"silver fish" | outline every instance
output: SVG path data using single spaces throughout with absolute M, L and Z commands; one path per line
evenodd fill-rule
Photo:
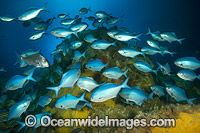
M 76 49 L 80 47 L 81 45 L 82 47 L 83 42 L 82 42 L 78 40 L 71 42 L 69 48 L 72 49 Z
M 103 11 L 97 11 L 95 14 L 96 17 L 104 19 L 110 16 L 110 15 Z
M 58 28 L 55 28 L 51 30 L 51 34 L 55 36 L 56 37 L 64 38 L 69 36 L 70 35 L 76 33 L 74 32 L 69 29 L 61 27 L 56 27 Z
M 160 42 L 165 41 L 160 35 L 160 32 L 159 31 L 155 32 L 152 33 L 149 27 L 148 29 L 148 33 L 145 34 L 147 35 L 151 35 L 153 39 Z
M 86 52 L 86 51 L 83 53 L 82 54 L 78 51 L 74 51 L 72 59 L 77 60 L 79 60 L 81 57 L 86 58 L 85 56 Z
M 184 69 L 180 70 L 177 74 L 181 79 L 191 81 L 195 80 L 197 77 L 200 81 L 200 75 L 197 75 L 196 73 L 189 69 Z
M 77 81 L 77 85 L 78 85 L 80 89 L 84 89 L 88 91 L 89 92 L 90 92 L 95 88 L 103 84 L 99 84 L 91 77 L 82 77 Z
M 52 98 L 50 96 L 46 95 L 40 97 L 38 102 L 36 106 L 37 107 L 39 105 L 43 107 L 44 107 L 49 104 L 52 100 Z
M 159 68 L 164 75 L 170 75 L 171 71 L 171 69 L 168 63 L 164 64 L 166 65 L 161 65 L 158 61 L 157 63 L 159 66 Z
M 150 72 L 154 72 L 157 76 L 157 73 L 158 69 L 154 70 L 152 68 L 148 63 L 140 61 L 137 61 L 133 63 L 136 68 L 141 71 L 146 73 Z
M 96 38 L 92 35 L 88 35 L 86 36 L 85 36 L 84 40 L 89 43 L 92 43 L 98 39 Z
M 99 72 L 105 67 L 107 67 L 108 62 L 105 64 L 104 64 L 98 59 L 93 59 L 95 60 L 88 61 L 86 64 L 86 68 L 87 68 L 93 71 L 99 71 Z
M 132 35 L 131 33 L 124 32 L 120 32 L 114 35 L 115 39 L 119 40 L 120 41 L 128 41 L 132 39 L 141 40 L 138 38 L 142 35 L 140 34 L 136 35 Z
M 7 22 L 9 22 L 15 20 L 15 18 L 10 16 L 0 16 L 0 20 Z
M 174 64 L 177 66 L 182 68 L 194 70 L 200 68 L 200 61 L 194 57 L 181 57 L 183 58 L 179 58 L 175 60 Z
M 127 86 L 128 80 L 130 78 L 128 78 L 120 85 L 112 83 L 107 83 L 100 86 L 93 91 L 90 98 L 90 101 L 95 102 L 103 102 L 116 97 L 121 89 L 122 88 L 128 87 L 129 88 L 128 84 Z
M 93 42 L 91 46 L 93 49 L 101 49 L 106 50 L 109 46 L 113 45 L 112 46 L 118 47 L 116 45 L 116 41 L 111 43 L 104 40 L 98 40 L 94 42 Z
M 41 31 L 43 32 L 37 32 L 33 34 L 29 37 L 29 40 L 36 40 L 42 37 L 43 34 L 48 34 L 44 32 L 46 31 Z
M 90 11 L 92 10 L 90 8 L 86 9 L 88 8 L 81 8 L 79 11 L 80 14 L 86 14 Z
M 108 78 L 112 79 L 116 79 L 117 80 L 123 75 L 127 78 L 126 72 L 127 73 L 129 69 L 127 69 L 123 72 L 117 67 L 112 67 L 110 68 L 106 68 L 108 69 L 104 70 L 103 75 Z
M 182 43 L 182 41 L 186 39 L 185 38 L 179 39 L 177 37 L 175 33 L 173 32 L 165 32 L 161 34 L 160 35 L 164 40 L 169 42 L 170 43 L 176 41 L 178 41 L 181 45 Z
M 78 22 L 76 23 L 71 25 L 69 29 L 72 31 L 78 32 L 77 33 L 82 31 L 86 29 L 88 26 L 88 24 L 83 22 Z
M 159 85 L 154 85 L 150 87 L 153 92 L 154 93 L 160 97 L 165 95 L 164 90 L 163 88 L 165 88 Z
M 158 42 L 154 40 L 147 40 L 147 44 L 152 47 L 157 49 L 160 50 L 159 42 Z
M 70 25 L 74 23 L 76 19 L 70 18 L 68 18 L 63 20 L 59 23 L 61 24 L 64 25 Z
M 119 52 L 122 56 L 129 57 L 133 58 L 138 55 L 144 55 L 142 56 L 146 57 L 144 53 L 139 51 L 136 49 L 132 47 L 122 47 L 124 48 L 120 48 L 118 51 L 118 54 Z
M 60 18 L 64 18 L 68 16 L 69 18 L 69 13 L 67 14 L 59 14 L 58 17 Z
M 141 51 L 145 53 L 146 54 L 151 55 L 158 54 L 158 53 L 162 55 L 163 56 L 162 52 L 152 47 L 145 47 L 141 48 Z

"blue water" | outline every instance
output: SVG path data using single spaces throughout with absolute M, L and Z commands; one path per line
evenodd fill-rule
M 181 37 L 188 38 L 183 41 L 183 46 L 177 43 L 169 44 L 169 50 L 179 53 L 174 56 L 175 59 L 179 57 L 186 56 L 190 56 L 199 57 L 200 53 L 199 36 L 199 22 L 198 17 L 200 8 L 198 8 L 198 3 L 186 0 L 150 0 L 152 1 L 146 0 L 100 0 L 48 0 L 47 9 L 51 12 L 46 12 L 42 11 L 39 15 L 42 19 L 46 20 L 61 13 L 70 13 L 70 17 L 75 17 L 78 13 L 79 9 L 83 7 L 89 8 L 93 11 L 81 16 L 89 16 L 93 15 L 97 11 L 103 10 L 117 17 L 124 15 L 123 22 L 119 22 L 116 24 L 120 27 L 125 27 L 130 29 L 131 31 L 144 34 L 147 32 L 147 28 L 150 27 L 154 31 L 174 31 L 180 39 Z M 22 22 L 17 21 L 7 22 L 0 21 L 0 67 L 4 66 L 9 73 L 1 73 L 0 76 L 9 76 L 21 73 L 19 67 L 13 65 L 17 59 L 15 53 L 15 51 L 21 52 L 28 49 L 32 48 L 41 49 L 43 54 L 48 60 L 52 65 L 53 60 L 50 54 L 55 48 L 63 39 L 57 39 L 49 33 L 49 35 L 45 35 L 40 39 L 35 41 L 31 41 L 28 39 L 31 34 L 34 33 L 33 26 L 34 24 L 26 28 L 23 27 Z M 16 17 L 18 17 L 22 12 L 31 7 L 41 7 L 47 0 L 9 0 L 5 1 L 0 1 L 0 15 L 10 15 Z M 172 63 L 174 59 L 167 55 L 163 59 L 160 55 L 156 55 L 152 57 L 155 58 L 162 63 L 166 63 L 167 61 Z M 61 26 L 59 23 L 60 19 L 56 19 L 46 32 L 48 32 L 55 27 Z M 145 39 L 142 38 L 149 38 L 146 36 L 142 36 L 140 40 L 145 40 L 138 43 L 141 46 L 146 45 Z M 91 25 L 87 29 L 94 29 Z M 90 24 L 88 20 L 82 20 Z

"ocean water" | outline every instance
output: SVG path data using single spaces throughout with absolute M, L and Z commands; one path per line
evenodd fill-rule
M 0 130 L 14 132 L 18 130 L 21 125 L 16 122 L 16 118 L 6 119 L 8 112 L 11 112 L 11 106 L 24 99 L 32 101 L 31 103 L 21 116 L 17 120 L 23 122 L 27 115 L 31 114 L 35 115 L 44 112 L 49 112 L 53 118 L 86 118 L 89 116 L 93 117 L 98 116 L 103 118 L 107 115 L 111 118 L 122 118 L 126 119 L 141 118 L 151 119 L 151 116 L 164 118 L 168 114 L 162 114 L 162 112 L 168 112 L 170 118 L 180 118 L 179 113 L 186 113 L 191 114 L 200 112 L 199 104 L 200 90 L 199 92 L 200 81 L 196 76 L 194 81 L 187 81 L 176 75 L 182 68 L 174 64 L 175 60 L 182 57 L 194 57 L 200 61 L 199 30 L 199 13 L 198 2 L 192 2 L 184 0 L 167 0 L 163 1 L 155 0 L 150 1 L 146 0 L 139 1 L 131 0 L 87 0 L 83 1 L 79 0 L 60 0 L 56 1 L 52 0 L 37 0 L 33 1 L 25 0 L 9 0 L 7 1 L 0 1 L 0 17 L 7 16 L 12 16 L 15 20 L 8 22 L 0 20 L 0 68 L 4 67 L 6 72 L 0 71 L 0 87 L 1 91 L 0 106 L 1 111 L 0 118 Z M 98 86 L 105 85 L 102 83 L 113 83 L 119 85 L 129 77 L 128 85 L 132 87 L 141 87 L 147 96 L 153 91 L 149 88 L 154 85 L 159 85 L 164 87 L 165 96 L 159 97 L 156 94 L 153 96 L 154 102 L 146 98 L 144 103 L 140 106 L 131 101 L 127 102 L 123 96 L 119 95 L 120 90 L 116 91 L 116 97 L 102 102 L 96 102 L 91 100 L 91 96 L 94 91 L 86 92 L 85 98 L 92 106 L 94 110 L 88 107 L 84 107 L 80 112 L 77 105 L 74 109 L 61 109 L 56 105 L 56 101 L 63 96 L 69 94 L 78 97 L 82 95 L 85 90 L 80 88 L 77 82 L 82 77 L 91 77 L 97 82 Z M 145 54 L 147 58 L 144 58 L 141 54 L 131 58 L 124 56 L 117 51 L 124 47 L 135 47 L 139 52 L 143 48 L 148 46 L 147 40 L 155 40 L 152 36 L 146 35 L 149 27 L 152 32 L 159 31 L 158 35 L 167 32 L 174 32 L 178 39 L 185 38 L 181 44 L 176 41 L 170 43 L 166 40 L 162 41 L 158 41 L 160 45 L 168 48 L 170 52 L 176 52 L 173 57 L 169 54 L 162 55 L 160 54 L 151 55 Z M 153 130 L 153 128 L 134 128 L 130 130 L 118 127 L 110 127 L 105 130 L 103 128 L 91 127 L 86 128 L 73 126 L 69 128 L 51 127 L 46 128 L 42 127 L 38 127 L 37 129 L 29 128 L 26 131 L 30 132 L 36 131 L 39 132 L 101 132 L 122 132 L 136 131 L 145 132 L 143 131 L 161 132 L 161 130 Z M 18 65 L 14 65 L 17 61 L 17 57 L 16 53 L 22 53 L 30 49 L 35 50 L 40 50 L 39 55 L 43 56 L 49 65 L 43 68 L 33 67 L 43 62 L 36 63 L 32 66 L 29 62 L 27 67 L 22 68 Z M 83 22 L 87 24 L 87 28 L 77 34 L 75 29 L 72 34 L 64 38 L 55 37 L 51 32 L 54 28 L 61 27 L 67 28 L 76 23 Z M 156 76 L 152 71 L 148 72 L 137 69 L 133 64 L 135 61 L 142 61 L 150 64 L 153 70 L 159 69 L 157 62 L 163 65 L 169 63 L 171 70 L 170 75 L 165 75 L 159 70 Z M 33 77 L 37 82 L 30 81 L 22 83 L 22 87 L 7 90 L 9 81 L 14 75 L 27 75 L 34 68 Z M 57 87 L 60 89 L 57 98 L 54 90 L 45 88 L 58 86 L 67 79 L 62 80 L 62 76 L 73 68 L 78 61 L 82 63 L 80 69 L 81 70 L 80 77 L 73 76 L 74 72 L 68 75 L 72 86 L 63 86 Z M 185 91 L 178 91 L 179 94 L 186 94 L 186 98 L 198 98 L 191 104 L 187 104 L 186 100 L 177 103 L 174 97 L 167 92 L 167 87 L 166 82 L 178 87 Z M 141 34 L 138 40 L 134 39 L 123 41 L 108 36 L 107 32 L 113 29 L 120 29 L 120 26 L 129 30 L 124 33 L 129 33 L 129 35 L 134 36 Z M 105 50 L 99 50 L 92 48 L 92 43 L 88 43 L 84 38 L 88 35 L 92 35 L 99 40 L 105 40 L 111 43 L 116 41 L 117 47 L 110 46 Z M 36 32 L 33 27 L 36 23 L 47 20 L 54 17 L 56 17 L 48 27 L 42 37 L 36 40 L 30 40 L 29 37 Z M 41 11 L 36 17 L 38 20 L 19 21 L 18 18 L 23 12 L 32 7 L 41 8 L 47 1 L 46 11 Z M 117 67 L 123 72 L 128 68 L 127 77 L 123 75 L 118 79 L 109 79 L 103 73 L 106 68 Z M 70 43 L 79 39 L 83 44 L 78 48 L 74 49 L 70 48 L 66 55 L 61 51 L 57 54 L 52 54 L 62 42 L 66 47 L 70 47 Z M 85 18 L 91 16 L 98 18 L 95 13 L 99 11 L 104 11 L 109 17 L 102 19 L 103 24 L 97 27 L 92 26 L 93 21 L 90 21 Z M 89 61 L 94 59 L 98 59 L 104 64 L 108 63 L 105 68 L 98 72 L 90 70 L 86 65 Z M 44 107 L 36 107 L 40 97 L 48 94 L 52 100 Z M 77 14 L 79 19 L 75 19 L 75 22 L 69 26 L 60 25 L 61 20 L 68 18 L 75 18 Z M 83 53 L 86 51 L 85 58 L 82 57 L 77 61 L 73 59 L 73 53 L 77 50 Z M 122 18 L 114 24 L 105 24 L 111 17 Z M 82 14 L 78 11 L 82 8 L 92 9 L 88 13 Z M 59 18 L 58 14 L 70 14 L 65 18 Z M 175 114 L 165 108 L 171 108 L 177 110 Z M 194 71 L 198 77 L 200 71 L 198 68 Z M 31 57 L 27 60 L 32 60 L 37 61 L 36 57 Z M 19 86 L 20 82 L 15 80 L 14 85 Z M 61 61 L 56 61 L 56 55 L 60 57 Z M 114 87 L 109 93 L 115 93 Z M 99 94 L 108 93 L 105 91 L 100 91 Z M 95 64 L 98 68 L 101 64 Z M 199 129 L 190 130 L 195 132 Z M 25 131 L 24 127 L 23 129 L 19 131 Z M 124 29 L 119 32 L 124 32 Z M 79 106 L 83 105 L 80 102 Z

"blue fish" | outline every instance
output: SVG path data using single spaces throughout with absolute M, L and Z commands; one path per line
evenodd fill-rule
M 74 51 L 74 53 L 72 59 L 77 60 L 79 60 L 81 57 L 86 58 L 85 56 L 86 52 L 86 51 L 82 54 L 78 51 Z
M 60 88 L 65 87 L 73 88 L 74 85 L 79 78 L 81 73 L 81 70 L 76 68 L 75 68 L 73 69 L 72 69 L 65 73 L 63 75 L 59 86 L 53 87 L 47 87 L 46 89 L 54 90 L 56 94 L 56 96 L 57 98 Z
M 198 98 L 194 98 L 188 99 L 188 97 L 186 95 L 185 91 L 182 89 L 176 86 L 167 86 L 166 89 L 169 95 L 176 99 L 177 102 L 183 101 L 187 101 L 189 105 L 193 100 L 195 100 Z
M 85 36 L 84 40 L 89 43 L 92 43 L 97 40 L 93 35 L 88 35 L 86 36 Z
M 91 46 L 93 49 L 101 49 L 106 50 L 109 46 L 113 45 L 112 46 L 118 47 L 116 45 L 116 41 L 112 43 L 108 42 L 104 40 L 98 40 L 94 42 L 93 42 Z
M 70 94 L 65 95 L 59 98 L 56 102 L 55 107 L 62 109 L 68 110 L 66 109 L 71 108 L 75 109 L 79 101 L 87 102 L 89 102 L 84 99 L 85 95 L 85 91 L 79 98 L 74 96 Z
M 38 127 L 42 126 L 41 123 L 41 118 L 44 116 L 51 116 L 51 113 L 49 112 L 45 112 L 35 115 L 36 119 L 36 122 L 37 120 L 35 127 L 34 125 L 34 129 L 38 128 Z M 18 129 L 18 133 L 22 128 L 26 127 L 25 131 L 24 132 L 26 132 L 26 130 L 29 128 L 25 126 L 27 125 L 23 122 L 17 121 L 16 121 L 19 125 L 20 123 L 20 128 Z M 34 118 L 32 122 L 34 123 Z M 44 122 L 45 122 L 45 121 L 44 120 Z
M 175 60 L 174 64 L 177 65 L 177 66 L 182 68 L 194 70 L 200 68 L 200 61 L 194 57 L 184 57 L 180 58 L 177 58 L 179 59 Z
M 165 95 L 164 90 L 163 88 L 165 88 L 159 85 L 154 85 L 150 87 L 151 89 L 154 93 L 155 94 L 156 94 L 160 97 Z
M 80 45 L 81 47 L 83 43 L 81 41 L 77 40 L 72 42 L 71 41 L 69 48 L 72 49 L 76 49 L 80 47 Z
M 44 107 L 49 104 L 52 100 L 52 98 L 50 96 L 46 95 L 40 97 L 38 102 L 36 106 L 36 108 L 38 104 L 39 105 L 43 107 Z
M 79 110 L 83 110 L 81 109 L 84 108 L 86 106 L 87 106 L 93 110 L 94 110 L 94 109 L 91 104 L 90 102 L 80 101 L 79 101 L 77 105 L 76 104 L 76 108 Z
M 33 70 L 29 75 L 25 77 L 26 76 L 16 75 L 7 81 L 6 86 L 5 85 L 6 90 L 4 91 L 11 90 L 15 90 L 21 88 L 23 88 L 24 85 L 27 80 L 30 80 L 36 82 L 36 80 L 32 77 L 34 72 Z
M 129 69 L 127 69 L 123 72 L 117 67 L 110 67 L 112 68 L 107 68 L 109 69 L 104 70 L 103 75 L 111 79 L 116 79 L 117 80 L 123 75 L 127 78 L 126 72 L 127 73 Z
M 105 101 L 116 97 L 121 89 L 121 88 L 130 87 L 127 85 L 128 81 L 129 78 L 128 78 L 120 85 L 112 83 L 107 83 L 100 86 L 93 91 L 91 95 L 90 101 L 95 102 L 103 102 Z
M 133 63 L 136 68 L 141 71 L 146 73 L 151 72 L 153 72 L 157 75 L 158 68 L 157 70 L 153 70 L 152 68 L 148 63 L 140 61 L 137 61 Z
M 196 79 L 197 77 L 200 81 L 200 75 L 197 75 L 196 73 L 189 69 L 184 69 L 180 70 L 177 74 L 178 76 L 184 80 L 192 81 Z
M 129 57 L 133 58 L 138 55 L 144 55 L 142 56 L 146 57 L 144 53 L 139 51 L 136 49 L 132 47 L 122 47 L 124 48 L 120 48 L 118 51 L 118 54 L 119 52 L 122 56 Z
M 98 59 L 93 59 L 95 60 L 88 61 L 86 65 L 86 69 L 87 68 L 93 71 L 100 71 L 105 67 L 107 67 L 108 62 L 105 64 L 104 64 Z
M 153 92 L 148 95 L 146 95 L 146 93 L 139 87 L 133 87 L 129 88 L 122 88 L 120 92 L 119 91 L 119 95 L 123 98 L 126 99 L 127 104 L 129 101 L 133 101 L 134 102 L 138 105 L 141 106 L 143 103 L 145 101 L 149 98 L 150 99 L 154 102 L 153 96 L 154 92 Z
M 22 100 L 18 102 L 17 103 L 10 107 L 8 115 L 7 120 L 12 119 L 19 119 L 22 113 L 25 112 L 26 112 L 26 111 L 29 106 L 31 101 L 29 100 Z

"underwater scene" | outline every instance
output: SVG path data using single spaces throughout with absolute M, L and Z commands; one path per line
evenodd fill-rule
M 150 133 L 177 133 L 200 132 L 200 67 L 199 24 L 199 20 L 193 19 L 198 16 L 198 9 L 197 3 L 184 0 L 166 0 L 162 1 L 156 0 L 142 0 L 140 1 L 132 0 L 37 0 L 33 1 L 27 0 L 9 0 L 0 2 L 0 58 L 1 62 L 0 67 L 0 133 L 30 132 L 47 133 L 84 133 L 88 132 L 101 133 L 124 133 L 128 132 L 133 133 L 141 133 L 145 132 Z

